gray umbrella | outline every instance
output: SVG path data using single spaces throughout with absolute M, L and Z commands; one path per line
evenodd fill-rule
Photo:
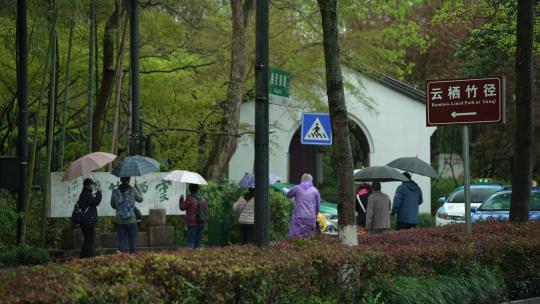
M 431 166 L 431 165 L 425 162 L 417 157 L 403 157 L 394 160 L 386 165 L 388 166 L 416 174 L 433 178 L 438 178 L 438 174 Z
M 127 157 L 120 161 L 118 165 L 111 173 L 116 176 L 121 177 L 141 176 L 148 173 L 159 171 L 160 167 L 159 162 L 155 160 L 150 158 L 136 155 L 138 156 L 131 156 Z
M 408 181 L 408 179 L 401 173 L 395 169 L 387 166 L 372 166 L 357 171 L 354 175 L 354 181 L 368 181 L 372 182 L 376 181 L 380 182 L 399 181 Z

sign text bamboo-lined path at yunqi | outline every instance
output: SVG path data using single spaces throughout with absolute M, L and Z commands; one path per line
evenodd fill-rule
M 428 80 L 426 84 L 426 95 L 427 99 L 426 116 L 426 126 L 483 123 L 495 123 L 504 121 L 504 79 L 500 77 L 490 77 L 488 78 L 454 79 L 455 80 Z

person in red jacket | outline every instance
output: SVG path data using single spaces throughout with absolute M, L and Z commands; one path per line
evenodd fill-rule
M 187 239 L 188 247 L 193 248 L 198 248 L 202 246 L 203 231 L 208 211 L 208 206 L 206 201 L 199 191 L 199 186 L 196 184 L 190 184 L 188 188 L 190 193 L 185 200 L 183 195 L 181 195 L 179 205 L 180 210 L 186 211 L 187 233 Z M 206 216 L 202 217 L 197 215 L 197 211 L 200 203 L 202 211 Z

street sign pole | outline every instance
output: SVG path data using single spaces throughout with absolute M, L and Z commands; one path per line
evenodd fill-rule
M 465 216 L 467 232 L 468 234 L 472 233 L 471 210 L 470 182 L 470 173 L 469 150 L 469 125 L 465 125 L 463 128 L 463 157 L 464 179 L 464 189 L 465 211 Z
M 258 246 L 266 246 L 269 242 L 269 207 L 268 203 L 269 169 L 269 49 L 268 38 L 269 40 L 268 7 L 268 0 L 257 0 L 256 5 L 256 69 L 255 73 L 256 81 L 255 127 L 255 223 L 255 241 Z

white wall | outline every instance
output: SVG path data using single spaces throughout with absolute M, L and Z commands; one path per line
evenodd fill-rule
M 97 186 L 103 189 L 101 202 L 97 209 L 99 216 L 114 216 L 116 211 L 110 205 L 112 190 L 118 186 L 119 182 L 119 178 L 107 172 L 93 172 L 86 176 L 77 178 L 68 182 L 62 182 L 63 172 L 52 172 L 49 188 L 52 194 L 51 199 L 48 203 L 48 217 L 70 217 L 74 206 L 77 201 L 82 190 L 83 179 L 89 177 L 93 179 Z M 179 210 L 178 204 L 180 195 L 185 194 L 185 183 L 167 182 L 162 179 L 169 173 L 165 172 L 155 172 L 138 177 L 131 177 L 131 186 L 137 181 L 144 201 L 136 204 L 143 215 L 148 215 L 150 209 L 165 209 L 167 215 L 174 215 L 185 214 L 185 212 Z
M 362 128 L 370 145 L 370 165 L 385 165 L 396 158 L 408 156 L 416 156 L 429 163 L 430 159 L 430 137 L 436 128 L 425 127 L 425 105 L 379 83 L 350 72 L 344 76 L 364 92 L 364 101 L 375 107 L 375 111 L 370 111 L 358 96 L 346 90 L 346 100 L 350 118 Z M 301 113 L 311 111 L 307 109 L 303 109 L 291 99 L 288 103 L 278 102 L 270 104 L 270 136 L 270 171 L 288 180 L 288 152 L 291 139 L 301 123 Z M 238 147 L 229 164 L 229 176 L 232 181 L 239 181 L 245 173 L 253 171 L 254 151 L 253 135 L 241 137 Z M 418 183 L 422 190 L 424 197 L 424 203 L 421 207 L 420 213 L 430 213 L 431 191 L 430 178 L 413 175 L 413 179 Z M 240 118 L 241 124 L 254 131 L 254 102 L 249 102 L 242 106 Z M 395 190 L 400 182 L 383 183 L 383 191 L 393 198 Z M 326 103 L 326 96 L 321 97 Z

